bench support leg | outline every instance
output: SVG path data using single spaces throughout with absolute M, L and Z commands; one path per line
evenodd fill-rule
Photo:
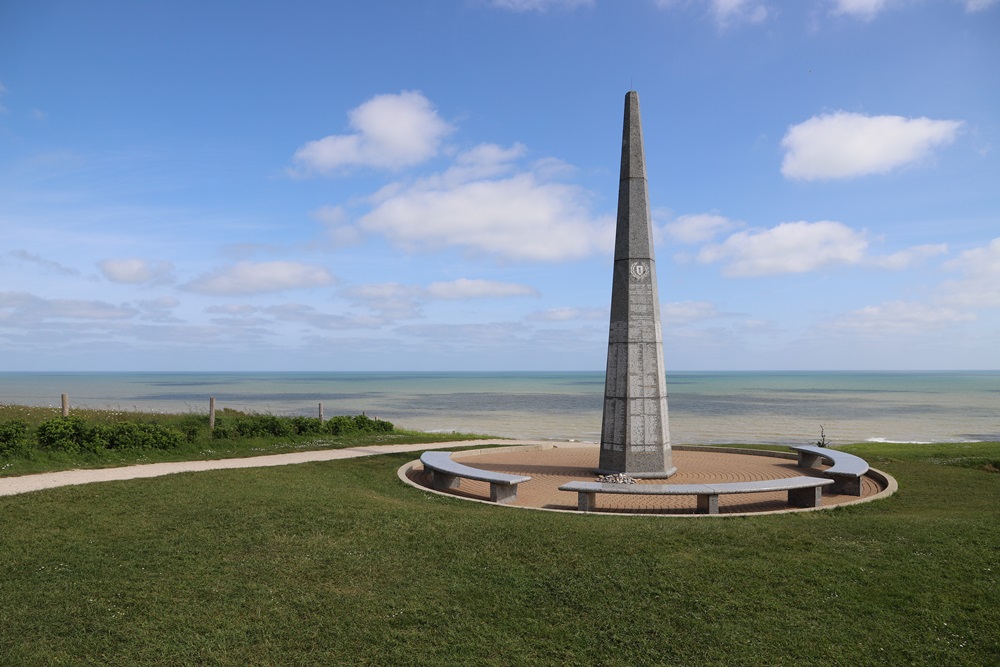
M 719 514 L 718 498 L 718 494 L 699 494 L 697 497 L 697 512 L 703 514 Z
M 797 507 L 820 507 L 822 503 L 822 487 L 813 487 L 797 489 L 790 489 L 788 492 L 788 504 Z
M 439 491 L 444 491 L 452 489 L 456 489 L 460 487 L 460 477 L 453 475 L 449 475 L 435 470 L 432 473 L 432 489 Z
M 832 492 L 848 495 L 862 496 L 862 486 L 861 477 L 850 476 L 830 475 L 829 477 L 834 480 L 834 484 L 830 488 Z
M 596 511 L 596 493 L 578 492 L 578 510 L 580 511 L 589 512 Z
M 502 504 L 507 504 L 517 501 L 517 484 L 504 484 L 490 483 L 490 501 Z
M 818 463 L 819 463 L 822 457 L 820 455 L 808 452 L 798 451 L 798 461 L 797 463 L 798 467 L 807 468 L 813 467 Z

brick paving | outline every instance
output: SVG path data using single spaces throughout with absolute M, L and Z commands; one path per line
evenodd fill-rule
M 500 448 L 474 453 L 457 451 L 452 458 L 475 468 L 532 477 L 530 481 L 519 485 L 516 506 L 566 510 L 577 510 L 577 493 L 557 490 L 559 486 L 572 480 L 595 481 L 599 452 L 597 445 L 573 445 L 556 445 L 548 449 Z M 770 456 L 673 449 L 673 462 L 679 471 L 667 480 L 640 480 L 636 483 L 716 483 L 764 480 L 812 474 L 816 476 L 819 469 L 804 469 L 796 467 L 796 460 Z M 597 504 L 599 512 L 620 513 L 695 514 L 696 496 L 638 496 L 598 494 Z M 786 492 L 720 495 L 719 514 L 789 510 Z M 460 489 L 451 491 L 454 495 L 481 500 L 489 498 L 489 483 L 463 479 Z M 824 488 L 823 507 L 859 500 L 857 496 L 830 493 Z M 430 474 L 418 463 L 408 474 L 410 480 L 422 486 L 430 487 Z M 862 498 L 877 494 L 883 489 L 872 478 L 863 477 Z

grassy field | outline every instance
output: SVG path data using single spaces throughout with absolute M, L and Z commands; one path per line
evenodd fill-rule
M 0 499 L 0 665 L 994 665 L 1000 658 L 1000 443 L 953 445 L 867 445 L 848 448 L 897 478 L 901 490 L 888 500 L 820 512 L 749 518 L 683 519 L 565 515 L 480 505 L 427 494 L 400 483 L 394 471 L 411 457 L 395 455 L 266 469 L 211 472 L 65 488 Z

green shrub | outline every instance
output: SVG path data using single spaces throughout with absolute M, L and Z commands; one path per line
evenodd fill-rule
M 355 430 L 363 432 L 391 432 L 394 427 L 391 422 L 369 418 L 365 414 L 361 414 L 354 417 Z
M 296 434 L 296 429 L 290 419 L 271 415 L 255 414 L 250 415 L 233 411 L 233 413 L 217 417 L 216 424 L 212 437 L 216 439 L 238 439 L 273 436 L 278 437 L 284 437 Z
M 182 436 L 180 432 L 174 429 L 151 423 L 131 422 L 121 422 L 100 428 L 96 427 L 92 430 L 90 440 L 96 441 L 101 438 L 101 444 L 108 449 L 170 449 L 178 447 L 182 441 Z
M 395 429 L 391 422 L 370 418 L 363 414 L 356 416 L 336 416 L 322 423 L 318 418 L 300 416 L 294 417 L 281 417 L 270 415 L 241 413 L 236 411 L 229 411 L 217 417 L 212 437 L 216 439 L 237 439 L 261 437 L 286 437 L 298 435 L 328 434 L 334 436 L 358 432 L 373 433 L 390 433 Z
M 175 425 L 188 443 L 193 442 L 197 440 L 201 434 L 208 434 L 208 415 L 201 415 L 191 414 L 185 416 L 180 420 Z
M 235 419 L 227 417 L 217 417 L 215 421 L 214 428 L 211 433 L 212 439 L 234 439 L 238 438 L 238 434 L 236 427 Z
M 301 416 L 291 417 L 291 423 L 294 428 L 296 433 L 300 435 L 308 435 L 319 434 L 323 432 L 323 422 L 318 418 Z
M 337 416 L 332 418 L 326 422 L 324 427 L 327 433 L 334 435 L 341 435 L 354 432 L 383 432 L 388 433 L 393 431 L 394 426 L 391 422 L 367 417 L 364 413 L 353 417 L 349 416 Z
M 296 429 L 290 418 L 270 415 L 255 415 L 251 418 L 255 421 L 256 428 L 262 431 L 262 435 L 269 435 L 281 437 L 296 435 Z
M 86 423 L 82 418 L 71 415 L 69 416 L 52 418 L 41 423 L 36 430 L 36 437 L 38 444 L 41 448 L 56 451 L 63 451 L 69 453 L 78 453 L 84 448 L 87 431 Z
M 355 426 L 353 418 L 346 416 L 335 416 L 325 422 L 324 427 L 325 432 L 331 435 L 341 435 L 355 430 Z
M 97 453 L 106 450 L 151 449 L 171 449 L 180 446 L 184 440 L 181 432 L 173 428 L 153 423 L 129 421 L 88 425 L 86 421 L 76 416 L 53 418 L 40 424 L 36 432 L 36 438 L 40 447 L 45 449 L 70 453 L 89 452 Z
M 112 449 L 113 435 L 116 424 L 105 424 L 100 423 L 91 425 L 86 431 L 81 442 L 81 449 L 96 453 L 108 449 Z
M 29 428 L 27 421 L 16 419 L 0 423 L 0 456 L 7 456 L 22 453 L 27 448 L 26 438 Z

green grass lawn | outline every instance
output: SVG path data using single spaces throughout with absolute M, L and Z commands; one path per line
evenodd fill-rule
M 5 665 L 860 665 L 1000 665 L 1000 443 L 949 445 L 867 445 L 848 448 L 897 478 L 901 489 L 890 499 L 827 511 L 773 516 L 689 519 L 555 514 L 468 503 L 421 492 L 398 481 L 394 471 L 413 456 L 395 455 L 264 469 L 210 472 L 64 488 L 0 499 L 0 664 Z

